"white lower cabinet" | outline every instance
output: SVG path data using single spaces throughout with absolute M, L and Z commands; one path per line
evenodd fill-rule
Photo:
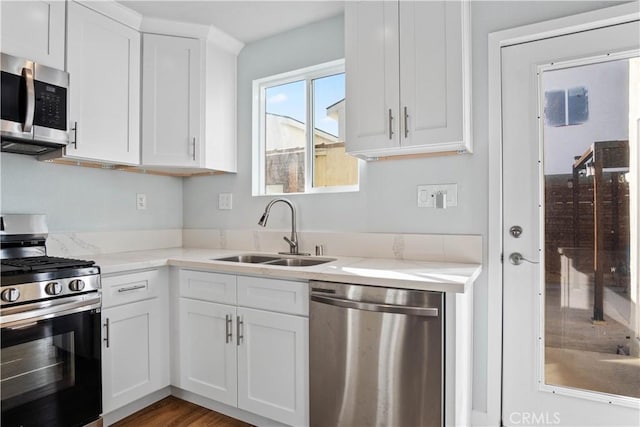
M 241 323 L 241 339 L 238 347 L 238 407 L 245 410 L 291 425 L 299 426 L 308 424 L 307 414 L 308 386 L 308 319 L 301 317 L 245 308 L 238 308 L 238 317 Z
M 236 307 L 184 298 L 180 298 L 179 306 L 180 326 L 180 380 L 182 388 L 231 406 L 237 406 L 237 367 L 235 334 L 231 331 L 236 312 Z
M 103 291 L 102 330 L 102 367 L 103 413 L 108 413 L 169 385 L 169 342 L 167 336 L 168 326 L 168 286 L 166 282 L 166 273 L 155 270 L 102 278 Z
M 290 425 L 308 425 L 308 317 L 308 303 L 299 304 L 308 298 L 307 283 L 181 270 L 180 275 L 179 322 L 179 387 L 183 389 L 261 416 Z M 280 293 L 284 295 L 296 295 L 289 306 L 282 304 L 277 309 L 285 312 L 273 312 L 268 300 Z M 229 304 L 230 286 L 237 289 L 237 303 Z M 201 290 L 206 286 L 222 288 L 220 292 Z M 193 289 L 197 283 L 199 291 L 195 294 Z M 243 307 L 244 303 L 251 304 L 253 308 Z

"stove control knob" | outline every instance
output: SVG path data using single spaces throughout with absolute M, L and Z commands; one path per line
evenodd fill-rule
M 1 300 L 7 302 L 14 302 L 18 300 L 20 296 L 20 291 L 16 288 L 10 288 L 3 290 L 0 296 Z
M 57 282 L 49 282 L 45 287 L 45 291 L 47 295 L 57 295 L 61 293 L 62 291 L 62 286 Z
M 81 291 L 84 289 L 85 285 L 84 281 L 80 279 L 74 279 L 76 280 L 72 280 L 69 284 L 69 289 L 72 291 Z

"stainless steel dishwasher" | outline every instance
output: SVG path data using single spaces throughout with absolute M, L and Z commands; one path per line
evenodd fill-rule
M 310 281 L 310 426 L 315 427 L 344 426 L 390 426 L 394 427 L 439 426 L 443 425 L 443 326 L 443 293 L 324 282 Z

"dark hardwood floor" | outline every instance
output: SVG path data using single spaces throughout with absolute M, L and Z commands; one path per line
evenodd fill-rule
M 193 426 L 222 427 L 251 427 L 250 425 L 238 420 L 185 401 L 172 396 L 166 398 L 140 411 L 135 413 L 113 425 L 115 427 L 139 427 L 143 426 L 158 427 L 182 427 Z

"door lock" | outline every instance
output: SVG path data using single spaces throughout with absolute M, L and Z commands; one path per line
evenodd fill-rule
M 510 227 L 509 232 L 513 238 L 519 238 L 523 231 L 522 227 L 518 225 L 513 225 L 515 226 Z

